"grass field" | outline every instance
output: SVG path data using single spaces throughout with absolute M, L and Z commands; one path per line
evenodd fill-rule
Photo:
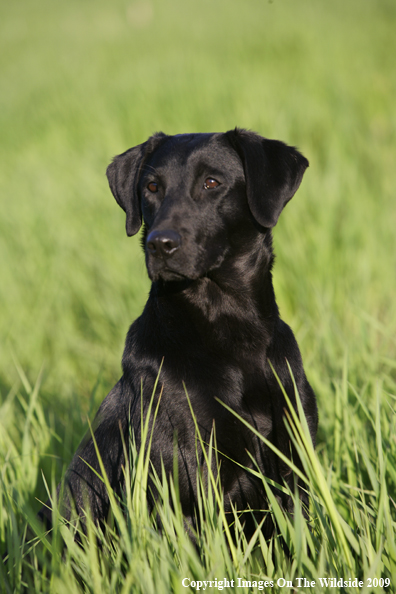
M 237 580 L 274 581 L 265 591 L 293 591 L 279 579 L 290 581 L 299 592 L 379 592 L 385 589 L 396 593 L 396 317 L 396 5 L 394 0 L 335 0 L 331 2 L 242 0 L 94 1 L 21 0 L 0 5 L 0 201 L 0 553 L 9 552 L 9 563 L 0 566 L 0 592 L 125 592 L 160 593 L 194 591 L 192 581 L 219 580 L 205 591 L 216 592 L 221 579 L 235 580 L 224 592 L 251 592 L 259 588 Z M 159 535 L 143 506 L 144 460 L 131 470 L 131 491 L 122 516 L 113 505 L 118 531 L 104 536 L 101 549 L 96 546 L 93 525 L 85 547 L 77 547 L 63 528 L 49 541 L 26 532 L 26 520 L 32 521 L 47 491 L 59 481 L 99 403 L 119 377 L 124 338 L 130 324 L 141 311 L 149 286 L 138 238 L 126 238 L 124 215 L 110 194 L 104 172 L 112 156 L 146 139 L 153 132 L 225 131 L 237 125 L 298 146 L 311 163 L 298 194 L 286 208 L 273 234 L 277 257 L 274 275 L 281 316 L 292 326 L 300 346 L 308 376 L 318 396 L 320 419 L 316 456 L 296 428 L 307 475 L 313 485 L 310 528 L 298 512 L 294 519 L 284 518 L 275 505 L 272 510 L 293 555 L 288 559 L 277 541 L 245 543 L 241 535 L 229 540 L 214 488 L 202 498 L 205 529 L 195 549 L 184 533 L 176 495 L 172 513 L 165 484 L 161 510 L 166 530 Z M 363 586 L 322 586 L 319 578 L 363 580 Z M 60 552 L 60 532 L 68 543 L 65 553 Z M 310 589 L 298 577 L 317 582 Z

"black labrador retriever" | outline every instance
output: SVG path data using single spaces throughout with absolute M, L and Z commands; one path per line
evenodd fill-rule
M 126 213 L 126 232 L 131 237 L 144 225 L 143 242 L 148 273 L 153 285 L 142 315 L 130 327 L 122 360 L 123 376 L 102 403 L 94 423 L 94 435 L 110 484 L 119 493 L 123 488 L 124 446 L 132 427 L 138 447 L 141 439 L 141 388 L 143 384 L 143 410 L 147 410 L 158 374 L 159 378 L 154 404 L 162 392 L 153 434 L 151 458 L 154 467 L 160 476 L 162 462 L 167 473 L 173 473 L 176 442 L 179 488 L 182 508 L 188 524 L 195 525 L 197 482 L 196 430 L 186 394 L 186 389 L 203 441 L 207 443 L 214 426 L 221 466 L 220 475 L 226 511 L 256 510 L 242 519 L 248 536 L 269 507 L 262 482 L 241 467 L 254 468 L 253 458 L 263 474 L 279 484 L 287 484 L 293 491 L 295 478 L 288 465 L 278 457 L 244 424 L 221 403 L 226 405 L 273 443 L 279 450 L 300 466 L 284 423 L 285 399 L 274 373 L 274 368 L 291 402 L 296 406 L 295 393 L 288 363 L 294 376 L 313 441 L 317 426 L 317 411 L 315 395 L 306 378 L 299 349 L 291 329 L 280 319 L 272 282 L 273 249 L 271 231 L 284 207 L 298 189 L 308 162 L 296 149 L 278 141 L 264 138 L 250 131 L 236 129 L 225 133 L 185 134 L 170 136 L 160 133 L 115 158 L 107 170 L 108 181 L 116 200 Z M 88 501 L 93 518 L 98 521 L 105 520 L 109 510 L 109 499 L 103 482 L 94 471 L 101 473 L 92 437 L 88 437 L 81 445 L 67 472 L 62 507 L 67 518 L 73 505 L 82 518 L 84 506 Z M 292 511 L 292 500 L 281 490 L 275 489 L 276 495 L 286 510 Z M 50 523 L 52 511 L 44 506 L 39 514 Z M 307 493 L 300 485 L 301 500 L 307 504 Z M 147 503 L 152 510 L 156 497 L 152 495 Z

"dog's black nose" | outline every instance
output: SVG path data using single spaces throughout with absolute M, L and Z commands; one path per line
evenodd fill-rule
M 146 242 L 147 249 L 152 255 L 162 257 L 169 257 L 181 246 L 181 236 L 177 232 L 170 230 L 163 231 L 152 231 L 148 236 Z

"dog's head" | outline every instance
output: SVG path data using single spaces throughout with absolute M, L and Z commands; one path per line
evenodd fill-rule
M 227 133 L 187 134 L 170 136 L 160 133 L 153 136 L 146 142 L 131 149 L 116 157 L 106 170 L 111 190 L 118 203 L 126 213 L 126 229 L 129 236 L 136 234 L 144 221 L 145 227 L 145 250 L 148 273 L 152 280 L 166 280 L 197 279 L 220 266 L 229 253 L 233 253 L 249 242 L 249 237 L 274 226 L 283 208 L 299 187 L 308 162 L 296 149 L 278 141 L 264 138 L 252 132 L 236 129 Z

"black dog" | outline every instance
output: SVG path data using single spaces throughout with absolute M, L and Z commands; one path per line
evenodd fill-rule
M 122 490 L 124 456 L 123 441 L 127 442 L 132 427 L 138 447 L 141 436 L 141 384 L 144 390 L 143 406 L 146 411 L 163 360 L 155 401 L 163 391 L 153 434 L 151 461 L 160 475 L 162 461 L 168 474 L 174 467 L 174 442 L 177 435 L 178 474 L 181 503 L 187 522 L 194 524 L 197 483 L 196 432 L 185 391 L 185 386 L 203 439 L 208 441 L 214 425 L 221 464 L 221 480 L 226 510 L 256 510 L 256 519 L 260 519 L 268 505 L 262 483 L 240 466 L 253 468 L 252 455 L 265 477 L 294 488 L 294 476 L 290 469 L 243 424 L 218 401 L 225 403 L 299 466 L 284 423 L 285 398 L 272 370 L 272 365 L 292 402 L 296 404 L 289 364 L 296 382 L 313 441 L 318 423 L 315 396 L 306 378 L 299 349 L 291 329 L 280 319 L 273 289 L 271 270 L 274 258 L 271 231 L 284 207 L 298 189 L 308 162 L 296 149 L 244 130 L 236 129 L 227 133 L 167 135 L 155 134 L 146 142 L 116 157 L 107 170 L 110 187 L 118 203 L 126 213 L 126 229 L 129 236 L 136 234 L 144 222 L 143 242 L 148 272 L 152 285 L 149 298 L 142 314 L 132 325 L 128 333 L 123 358 L 123 376 L 103 402 L 96 417 L 94 435 L 111 485 L 118 491 Z M 95 520 L 105 520 L 110 506 L 104 484 L 91 469 L 101 472 L 93 441 L 88 437 L 73 459 L 66 475 L 67 496 L 63 500 L 63 514 L 70 515 L 71 499 L 80 515 L 87 500 Z M 292 511 L 291 500 L 279 489 L 275 493 L 285 509 Z M 254 519 L 247 514 L 245 530 L 250 535 L 254 527 Z M 44 506 L 39 514 L 50 519 L 51 511 Z M 307 501 L 305 492 L 301 488 L 301 500 Z M 154 496 L 148 503 L 152 509 Z

